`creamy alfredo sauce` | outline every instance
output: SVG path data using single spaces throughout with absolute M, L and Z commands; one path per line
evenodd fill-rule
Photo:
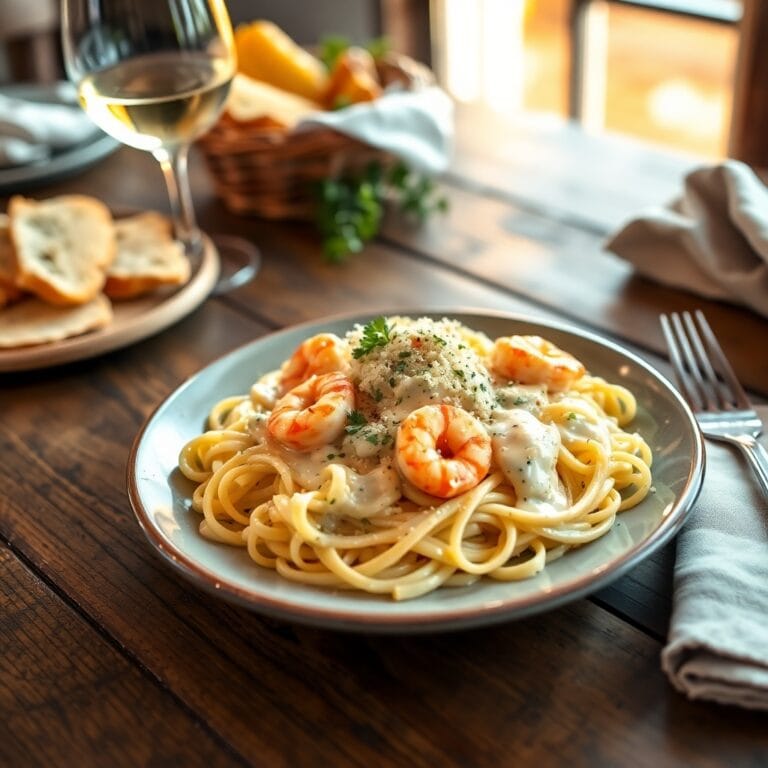
M 517 506 L 528 511 L 545 513 L 565 509 L 570 503 L 557 475 L 556 466 L 561 439 L 557 426 L 542 423 L 529 411 L 519 408 L 497 411 L 490 426 L 490 431 L 494 460 L 514 489 L 517 497 Z

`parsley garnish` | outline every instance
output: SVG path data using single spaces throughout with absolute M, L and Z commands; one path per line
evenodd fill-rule
M 359 253 L 379 232 L 386 202 L 392 201 L 407 217 L 422 221 L 434 213 L 444 213 L 448 207 L 447 199 L 442 196 L 432 180 L 400 163 L 387 170 L 380 163 L 372 163 L 363 172 L 353 176 L 344 176 L 321 181 L 317 188 L 317 225 L 321 235 L 324 254 L 330 262 L 341 263 L 352 253 Z
M 345 428 L 346 433 L 351 434 L 355 434 L 367 424 L 365 416 L 360 411 L 354 410 L 348 413 L 348 422 Z
M 387 324 L 384 316 L 379 316 L 365 325 L 363 329 L 363 334 L 359 346 L 352 351 L 353 358 L 358 359 L 368 353 L 378 346 L 385 346 L 390 340 L 390 333 L 391 329 Z

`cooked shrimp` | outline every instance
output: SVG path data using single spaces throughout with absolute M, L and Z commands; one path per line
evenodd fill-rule
M 545 339 L 538 336 L 515 336 L 496 338 L 492 355 L 492 367 L 496 373 L 522 384 L 545 384 L 550 391 L 561 391 L 567 389 L 585 373 L 585 368 L 581 362 Z
M 341 373 L 334 372 L 320 375 L 315 375 L 293 388 L 278 400 L 267 421 L 267 431 L 277 441 L 289 447 L 300 450 L 307 450 L 332 443 L 344 432 L 348 414 L 355 409 L 354 387 L 350 379 Z
M 442 498 L 452 498 L 476 486 L 488 474 L 491 458 L 491 440 L 483 425 L 472 415 L 463 409 L 445 404 L 424 406 L 410 413 L 398 427 L 395 451 L 398 468 L 403 476 L 416 487 L 428 494 Z
M 284 363 L 281 370 L 279 387 L 281 395 L 307 380 L 310 376 L 334 372 L 348 373 L 350 365 L 350 352 L 344 341 L 334 334 L 322 333 L 307 339 L 299 345 L 289 360 Z

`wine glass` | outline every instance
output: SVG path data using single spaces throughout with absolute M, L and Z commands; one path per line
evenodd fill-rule
M 70 79 L 77 87 L 81 105 L 99 127 L 126 145 L 151 152 L 159 162 L 166 183 L 176 236 L 190 256 L 199 253 L 204 239 L 196 223 L 187 169 L 189 145 L 216 122 L 224 106 L 237 65 L 232 27 L 223 0 L 62 0 L 62 37 L 65 68 Z M 227 248 L 254 249 L 249 243 L 226 238 Z M 253 262 L 253 256 L 246 254 L 247 260 Z

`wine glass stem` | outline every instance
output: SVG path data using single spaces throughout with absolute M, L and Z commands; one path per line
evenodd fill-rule
M 185 144 L 176 146 L 161 148 L 152 152 L 160 165 L 166 183 L 175 230 L 176 237 L 189 252 L 195 252 L 199 250 L 202 242 L 200 231 L 197 227 L 188 176 L 187 161 L 189 146 Z

